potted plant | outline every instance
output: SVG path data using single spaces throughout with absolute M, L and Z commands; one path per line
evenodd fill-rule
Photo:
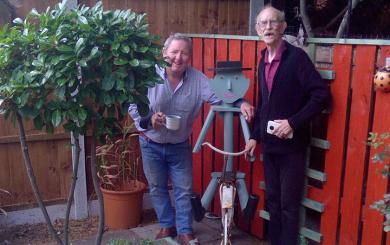
M 138 134 L 135 129 L 134 123 L 129 124 L 127 120 L 124 126 L 118 125 L 121 133 L 120 138 L 106 136 L 105 143 L 96 147 L 96 151 L 98 170 L 97 174 L 101 184 L 101 189 L 103 196 L 105 216 L 105 223 L 107 227 L 115 229 L 126 229 L 134 227 L 140 223 L 141 217 L 143 196 L 146 186 L 143 182 L 139 181 L 139 172 L 141 168 L 141 159 L 138 142 Z

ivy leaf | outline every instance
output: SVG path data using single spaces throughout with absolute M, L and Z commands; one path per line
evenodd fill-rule
M 106 91 L 109 91 L 114 87 L 115 83 L 114 77 L 111 75 L 109 75 L 105 77 L 104 78 L 102 82 L 102 89 Z
M 33 60 L 32 63 L 32 65 L 38 67 L 42 67 L 43 65 L 43 63 L 39 60 Z
M 82 67 L 87 67 L 88 65 L 86 60 L 85 59 L 81 59 L 80 61 L 79 59 L 79 65 Z
M 84 16 L 80 15 L 79 14 L 78 19 L 82 24 L 88 25 L 88 21 L 87 20 Z
M 84 121 L 86 120 L 88 115 L 87 111 L 83 108 L 79 108 L 78 111 L 78 118 L 82 120 L 78 120 L 80 121 Z
M 41 99 L 38 99 L 34 105 L 34 107 L 38 110 L 40 110 L 42 107 L 44 103 L 44 98 L 39 98 Z
M 79 38 L 77 42 L 76 41 L 75 50 L 77 54 L 78 54 L 81 48 L 84 43 L 84 38 Z
M 71 59 L 73 59 L 75 56 L 72 54 L 63 54 L 59 56 L 59 60 L 61 61 L 65 61 Z
M 29 91 L 24 91 L 21 96 L 20 95 L 17 99 L 17 103 L 21 106 L 27 105 L 25 104 L 27 103 L 30 93 Z
M 128 76 L 128 72 L 127 72 L 125 67 L 120 67 L 119 69 L 115 71 L 115 74 L 117 77 L 122 79 Z
M 52 115 L 51 121 L 54 127 L 58 127 L 60 124 L 62 120 L 62 116 L 60 111 L 59 110 L 55 110 L 53 114 Z
M 130 50 L 130 47 L 126 45 L 122 45 L 121 47 L 121 51 L 126 54 L 128 54 Z
M 129 64 L 134 67 L 138 67 L 140 63 L 138 59 L 133 59 L 129 61 Z
M 112 50 L 118 51 L 117 50 L 119 49 L 120 45 L 120 43 L 118 42 L 114 42 L 112 45 Z
M 57 95 L 61 100 L 65 98 L 66 87 L 65 86 L 62 86 L 58 87 L 55 91 Z
M 92 48 L 90 55 L 88 58 L 88 59 L 92 59 L 96 57 L 99 51 L 99 48 L 96 46 Z
M 106 105 L 111 105 L 113 101 L 110 95 L 105 93 L 103 95 L 103 103 Z
M 135 77 L 133 72 L 131 70 L 128 75 L 127 84 L 128 82 L 128 89 L 130 90 L 134 88 L 135 84 Z
M 116 90 L 123 90 L 125 88 L 124 85 L 124 81 L 122 79 L 118 79 L 116 82 Z
M 141 47 L 137 49 L 137 52 L 144 53 L 145 53 L 150 49 L 146 46 L 142 47 Z
M 56 49 L 61 52 L 68 53 L 73 53 L 74 51 L 75 50 L 71 47 L 66 45 L 60 45 L 62 46 L 57 46 Z
M 129 62 L 125 59 L 121 58 L 117 58 L 114 60 L 114 64 L 117 65 L 124 65 L 128 63 Z
M 153 66 L 154 64 L 154 62 L 150 60 L 141 60 L 140 62 L 140 66 L 143 68 L 149 68 Z
M 34 127 L 39 130 L 41 130 L 43 127 L 43 120 L 41 116 L 36 116 L 38 117 L 35 117 L 33 121 L 34 123 Z
M 36 70 L 34 70 L 30 72 L 30 76 L 32 77 L 36 77 L 34 76 L 41 74 L 41 72 Z
M 13 21 L 14 24 L 23 25 L 23 20 L 20 18 L 15 18 Z
M 68 117 L 73 121 L 77 122 L 79 121 L 78 118 L 78 112 L 76 110 L 72 109 L 70 110 L 68 110 L 67 113 Z

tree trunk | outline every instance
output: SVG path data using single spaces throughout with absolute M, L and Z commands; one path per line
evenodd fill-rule
M 300 0 L 300 14 L 302 21 L 303 25 L 308 36 L 309 37 L 313 37 L 312 29 L 309 17 L 308 17 L 306 9 L 306 0 Z
M 102 238 L 104 231 L 104 206 L 102 194 L 101 192 L 99 183 L 97 177 L 97 171 L 96 166 L 97 168 L 96 159 L 96 139 L 94 135 L 92 136 L 91 147 L 91 173 L 95 192 L 98 199 L 99 209 L 99 218 L 98 231 L 95 243 L 96 245 L 100 245 L 102 240 Z M 92 124 L 93 133 L 95 129 L 95 125 L 93 122 Z
M 341 22 L 337 33 L 336 38 L 340 38 L 344 35 L 348 20 L 350 14 L 347 10 Z M 361 0 L 352 0 L 352 4 L 351 11 L 352 13 L 352 11 Z
M 48 227 L 49 232 L 56 241 L 57 243 L 62 245 L 63 243 L 57 234 L 52 224 L 46 208 L 42 200 L 42 198 L 37 185 L 35 174 L 34 174 L 28 149 L 28 146 L 26 142 L 26 137 L 23 123 L 22 118 L 18 112 L 15 112 L 17 119 L 19 131 L 19 138 L 21 146 L 21 149 L 23 154 L 24 162 L 30 183 L 34 194 L 38 204 L 43 214 Z
M 69 223 L 69 219 L 71 207 L 72 204 L 74 199 L 74 193 L 77 181 L 78 172 L 79 160 L 81 150 L 79 142 L 79 137 L 77 136 L 75 137 L 74 138 L 75 142 L 74 143 L 76 148 L 75 155 L 75 164 L 73 167 L 73 173 L 71 186 L 67 202 L 65 217 L 64 224 L 64 243 L 68 245 L 69 239 L 69 227 L 68 229 Z

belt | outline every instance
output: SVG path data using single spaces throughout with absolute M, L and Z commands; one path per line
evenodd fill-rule
M 143 138 L 147 141 L 151 143 L 163 145 L 164 144 L 172 145 L 181 144 L 189 141 L 187 140 L 183 141 L 185 142 L 175 143 L 160 143 L 156 142 L 151 139 L 142 131 L 143 132 L 139 132 L 139 136 Z
M 145 135 L 143 131 L 139 133 L 139 135 L 149 142 L 156 143 L 158 142 L 155 142 L 149 138 L 146 134 Z

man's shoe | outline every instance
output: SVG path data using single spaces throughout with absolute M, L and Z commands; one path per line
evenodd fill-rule
M 158 234 L 156 235 L 155 240 L 156 240 L 168 237 L 172 237 L 172 238 L 176 237 L 177 233 L 176 229 L 175 227 L 171 227 L 169 228 L 161 228 Z
M 181 245 L 200 245 L 200 244 L 197 238 L 195 238 L 193 234 L 179 234 L 177 238 L 178 243 Z

